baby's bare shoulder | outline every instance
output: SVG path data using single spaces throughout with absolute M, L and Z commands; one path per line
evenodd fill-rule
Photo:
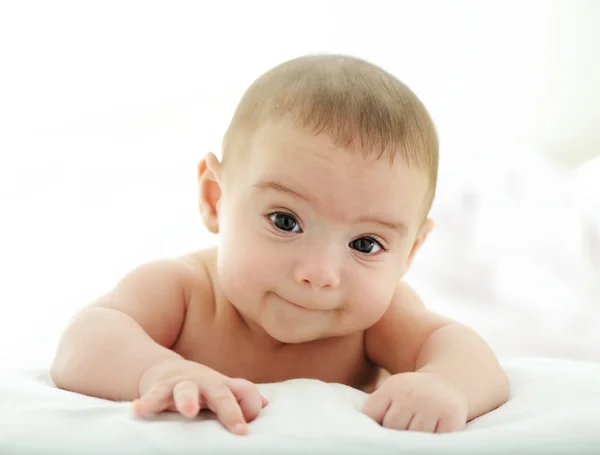
M 137 266 L 123 276 L 114 287 L 82 309 L 75 317 L 90 311 L 94 312 L 99 309 L 107 309 L 119 311 L 129 316 L 137 322 L 153 340 L 163 346 L 170 347 L 179 335 L 185 319 L 187 306 L 194 288 L 201 287 L 210 288 L 199 262 L 193 260 L 194 254 L 180 257 L 166 258 L 153 260 Z

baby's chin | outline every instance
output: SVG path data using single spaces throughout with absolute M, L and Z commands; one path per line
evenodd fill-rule
M 329 337 L 324 334 L 307 333 L 303 333 L 300 331 L 290 330 L 286 331 L 274 330 L 269 330 L 265 327 L 263 327 L 266 333 L 279 343 L 286 344 L 298 344 L 310 342 Z
M 271 337 L 278 342 L 284 344 L 298 344 L 311 342 L 323 339 L 349 335 L 353 331 L 330 328 L 327 329 L 323 328 L 319 330 L 313 326 L 304 326 L 300 324 L 297 326 L 290 326 L 288 325 L 284 327 L 270 324 L 261 324 L 264 331 Z

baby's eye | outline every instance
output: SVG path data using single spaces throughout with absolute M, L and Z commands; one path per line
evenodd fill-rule
M 349 246 L 354 249 L 361 253 L 366 254 L 372 254 L 377 252 L 383 249 L 380 243 L 374 239 L 369 237 L 361 237 L 350 242 Z
M 274 226 L 280 230 L 288 232 L 292 232 L 301 233 L 302 231 L 298 222 L 295 217 L 287 213 L 281 212 L 276 212 L 269 215 L 269 217 Z

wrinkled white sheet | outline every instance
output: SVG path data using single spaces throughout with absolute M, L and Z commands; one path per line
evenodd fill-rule
M 250 427 L 250 435 L 243 437 L 230 435 L 209 413 L 191 422 L 175 414 L 165 414 L 150 421 L 135 419 L 128 403 L 116 403 L 55 389 L 44 370 L 0 373 L 0 453 L 4 455 L 17 454 L 124 454 L 164 455 L 225 453 L 244 454 L 307 454 L 447 454 L 585 454 L 600 453 L 600 365 L 566 360 L 523 358 L 503 363 L 511 379 L 511 398 L 507 404 L 471 422 L 464 432 L 438 435 L 394 431 L 382 428 L 359 411 L 366 394 L 339 384 L 328 384 L 313 380 L 295 380 L 282 383 L 260 385 L 261 392 L 270 399 L 270 404 Z

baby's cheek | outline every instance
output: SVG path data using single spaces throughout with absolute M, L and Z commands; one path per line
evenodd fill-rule
M 256 250 L 257 245 L 250 242 L 234 242 L 222 247 L 219 252 L 219 273 L 222 290 L 229 300 L 237 304 L 241 300 L 251 300 L 254 298 L 260 298 L 260 294 L 263 294 L 272 273 L 269 263 L 265 255 Z
M 389 307 L 391 300 L 391 295 L 389 296 L 385 293 L 371 293 L 360 296 L 360 298 L 354 301 L 354 310 L 355 320 L 362 325 L 361 329 L 365 329 L 376 323 L 383 315 Z

